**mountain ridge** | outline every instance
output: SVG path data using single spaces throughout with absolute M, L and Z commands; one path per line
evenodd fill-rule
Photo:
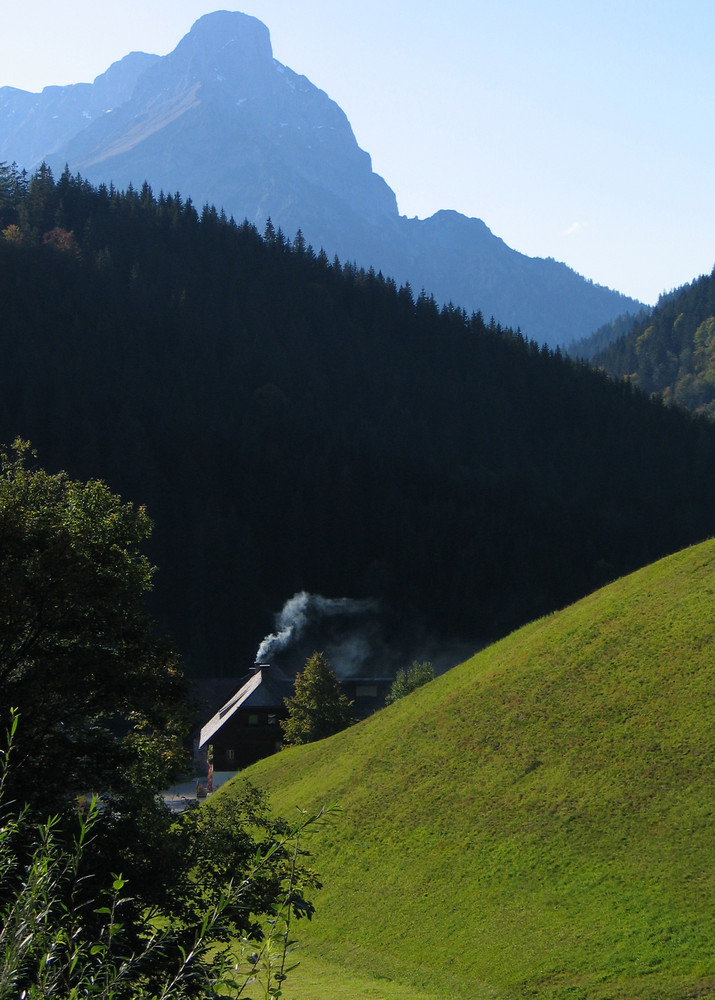
M 44 159 L 48 159 L 72 137 L 86 128 L 89 123 L 111 111 L 117 102 L 122 104 L 128 100 L 139 78 L 159 57 L 139 52 L 132 52 L 113 64 L 91 83 L 79 83 L 66 86 L 47 86 L 38 95 L 10 87 L 0 88 L 0 117 L 4 118 L 4 133 L 0 142 L 3 158 L 19 142 L 21 155 L 16 160 L 29 170 Z
M 220 11 L 202 16 L 171 53 L 163 57 L 145 56 L 147 63 L 126 100 L 109 113 L 82 118 L 82 108 L 62 128 L 49 129 L 48 118 L 62 110 L 62 98 L 89 96 L 89 92 L 60 87 L 60 94 L 25 95 L 5 87 L 0 92 L 0 159 L 32 169 L 44 160 L 59 174 L 66 164 L 92 182 L 139 187 L 147 180 L 154 190 L 179 191 L 199 205 L 207 203 L 263 228 L 268 217 L 292 239 L 299 228 L 308 242 L 345 261 L 368 267 L 471 311 L 479 311 L 554 347 L 586 335 L 621 313 L 639 308 L 634 300 L 582 278 L 564 264 L 527 257 L 508 247 L 481 222 L 449 209 L 422 220 L 399 216 L 396 196 L 385 180 L 373 171 L 370 155 L 359 147 L 345 112 L 322 90 L 273 58 L 269 29 L 257 19 L 237 12 Z M 42 128 L 51 138 L 42 149 Z

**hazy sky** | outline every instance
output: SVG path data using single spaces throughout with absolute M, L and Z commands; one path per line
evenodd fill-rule
M 711 269 L 715 263 L 715 8 L 713 0 L 474 0 L 247 0 L 234 8 L 260 18 L 270 29 L 275 57 L 328 93 L 346 112 L 360 146 L 371 154 L 374 168 L 395 191 L 402 215 L 425 217 L 444 207 L 480 218 L 511 247 L 533 256 L 555 256 L 589 278 L 647 302 Z M 131 50 L 169 53 L 198 17 L 223 6 L 207 0 L 2 0 L 0 19 L 0 83 L 38 92 L 46 85 L 89 81 Z

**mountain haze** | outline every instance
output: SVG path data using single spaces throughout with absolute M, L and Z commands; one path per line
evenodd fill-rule
M 262 231 L 268 217 L 291 239 L 299 229 L 314 248 L 378 271 L 471 311 L 479 311 L 553 346 L 584 336 L 621 313 L 639 308 L 635 301 L 586 280 L 561 263 L 519 255 L 491 233 L 484 223 L 447 210 L 422 221 L 399 216 L 395 194 L 372 169 L 370 156 L 359 148 L 345 113 L 321 89 L 273 58 L 268 28 L 245 14 L 222 11 L 201 17 L 173 52 L 161 58 L 133 53 L 93 83 L 46 89 L 37 96 L 5 87 L 0 92 L 0 159 L 32 170 L 44 159 L 58 174 L 66 164 L 93 182 L 139 187 L 147 180 L 155 191 L 180 192 L 200 206 L 208 202 L 240 221 L 246 218 Z

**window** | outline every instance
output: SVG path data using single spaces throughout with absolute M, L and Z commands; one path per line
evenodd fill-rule
M 254 725 L 258 725 L 259 721 L 259 718 L 257 714 L 250 714 L 248 718 L 248 724 L 252 726 Z
M 225 752 L 225 757 L 227 762 L 233 762 L 235 758 L 235 753 L 234 748 L 227 748 Z
M 362 686 L 357 686 L 355 692 L 356 697 L 370 697 L 374 698 L 377 697 L 377 685 L 364 685 Z
M 277 724 L 277 715 L 275 714 L 269 714 L 267 720 L 269 725 L 273 725 Z

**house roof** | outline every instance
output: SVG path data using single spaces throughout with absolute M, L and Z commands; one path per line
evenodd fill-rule
M 201 729 L 199 740 L 199 748 L 205 746 L 240 708 L 279 708 L 284 704 L 285 698 L 292 693 L 292 681 L 278 668 L 261 665 L 243 679 L 240 687 Z

